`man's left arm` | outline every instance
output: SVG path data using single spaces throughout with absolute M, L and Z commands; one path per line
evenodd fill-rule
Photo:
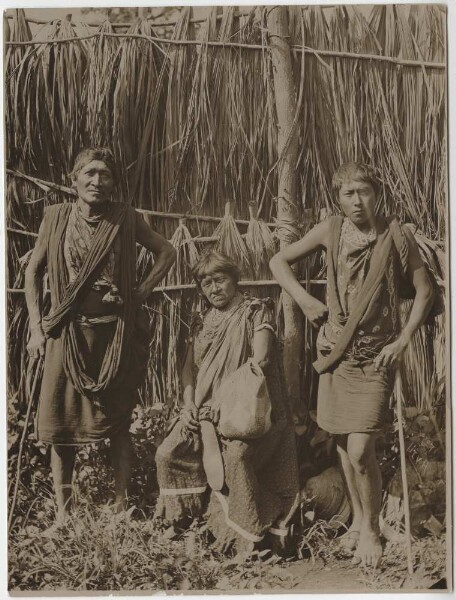
M 418 245 L 413 235 L 405 226 L 403 230 L 407 238 L 409 249 L 409 258 L 408 267 L 412 282 L 415 289 L 416 293 L 407 323 L 396 340 L 392 343 L 384 347 L 374 361 L 375 368 L 390 366 L 401 360 L 403 354 L 414 334 L 425 321 L 433 304 L 435 292 L 419 253 Z
M 150 228 L 139 213 L 137 213 L 136 228 L 136 241 L 154 254 L 155 261 L 152 269 L 148 275 L 141 284 L 137 287 L 137 299 L 140 304 L 148 298 L 156 285 L 160 282 L 167 273 L 176 259 L 176 250 L 165 238 Z

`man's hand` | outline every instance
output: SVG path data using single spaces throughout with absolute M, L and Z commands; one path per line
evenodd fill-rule
M 40 326 L 31 330 L 31 335 L 29 341 L 27 345 L 27 350 L 31 358 L 36 358 L 44 356 L 45 350 L 46 339 Z
M 214 401 L 211 408 L 211 419 L 215 427 L 217 425 L 220 419 L 220 401 Z
M 300 303 L 299 305 L 301 309 L 313 327 L 317 328 L 321 326 L 327 319 L 329 310 L 327 306 L 318 300 L 312 297 L 312 301 L 308 301 L 304 304 Z
M 147 298 L 147 296 L 141 286 L 138 287 L 138 288 L 134 290 L 133 295 L 133 304 L 135 309 L 140 309 Z
M 183 423 L 190 431 L 197 432 L 199 428 L 198 415 L 198 409 L 194 403 L 185 406 L 181 412 L 181 419 Z
M 374 367 L 377 371 L 382 367 L 386 368 L 398 364 L 402 360 L 403 354 L 407 346 L 407 344 L 400 338 L 392 343 L 385 346 L 379 354 L 373 361 Z

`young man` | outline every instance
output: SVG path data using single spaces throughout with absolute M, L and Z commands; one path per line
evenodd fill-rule
M 406 228 L 402 229 L 396 219 L 375 214 L 376 197 L 379 185 L 372 168 L 362 163 L 348 163 L 341 166 L 333 176 L 333 188 L 338 197 L 343 215 L 330 218 L 318 224 L 299 241 L 285 248 L 272 258 L 270 266 L 277 281 L 294 299 L 314 328 L 321 326 L 317 340 L 318 360 L 313 364 L 320 375 L 318 396 L 317 419 L 320 427 L 336 436 L 338 450 L 352 508 L 353 521 L 344 541 L 364 565 L 377 566 L 382 554 L 379 532 L 379 516 L 381 505 L 381 476 L 375 453 L 375 442 L 388 419 L 388 408 L 394 377 L 394 371 L 413 335 L 426 318 L 433 302 L 433 289 L 412 234 Z M 327 305 L 314 298 L 299 283 L 289 266 L 320 249 L 325 249 L 327 256 Z M 407 324 L 400 330 L 398 286 L 401 277 L 408 277 L 413 284 L 416 294 Z
M 57 503 L 57 526 L 65 522 L 70 504 L 75 453 L 78 445 L 110 438 L 115 479 L 116 503 L 119 510 L 123 509 L 130 477 L 131 447 L 129 432 L 131 413 L 136 402 L 141 368 L 138 359 L 145 354 L 149 341 L 145 332 L 137 329 L 137 310 L 170 268 L 175 259 L 175 251 L 171 244 L 152 230 L 131 206 L 110 200 L 117 171 L 111 151 L 101 148 L 91 148 L 82 151 L 76 159 L 72 175 L 73 185 L 78 195 L 76 202 L 54 205 L 47 208 L 31 258 L 26 270 L 25 291 L 31 330 L 28 351 L 32 358 L 44 357 L 44 369 L 37 418 L 37 438 L 51 444 L 51 465 Z M 136 290 L 136 242 L 142 245 L 155 254 L 154 268 Z M 47 269 L 51 300 L 51 311 L 43 317 L 41 293 L 45 267 Z

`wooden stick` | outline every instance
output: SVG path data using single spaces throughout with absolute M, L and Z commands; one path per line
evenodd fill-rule
M 181 213 L 169 213 L 161 211 L 156 211 L 139 208 L 135 208 L 138 212 L 160 218 L 180 219 L 184 218 L 188 220 L 192 220 L 219 223 L 222 219 L 221 217 L 200 215 L 192 215 Z M 11 169 L 6 169 L 6 173 L 11 176 L 25 179 L 41 188 L 46 187 L 75 197 L 76 193 L 74 189 L 58 184 L 39 179 Z M 249 225 L 249 220 L 241 219 L 235 219 L 236 224 L 245 225 Z M 269 222 L 265 224 L 272 228 L 276 228 L 277 224 L 273 222 Z
M 14 233 L 23 235 L 27 236 L 38 237 L 38 234 L 34 232 L 30 232 L 25 230 L 15 229 L 16 228 L 7 227 L 7 231 L 10 233 Z
M 413 564 L 411 538 L 410 511 L 409 502 L 405 444 L 402 409 L 403 391 L 400 369 L 398 366 L 395 375 L 395 390 L 397 411 L 399 438 L 401 469 L 404 509 L 406 546 L 407 554 L 407 566 L 409 575 L 413 575 Z
M 99 37 L 112 38 L 144 39 L 156 45 L 160 43 L 162 44 L 182 46 L 200 46 L 230 48 L 239 48 L 249 50 L 259 50 L 264 51 L 268 50 L 268 46 L 257 44 L 253 44 L 219 41 L 193 40 L 181 40 L 161 38 L 142 34 L 112 33 L 97 32 L 83 36 L 76 36 L 68 38 L 49 40 L 38 40 L 9 42 L 5 42 L 5 46 L 24 46 L 61 44 L 70 42 L 87 40 Z M 387 62 L 397 65 L 424 68 L 422 67 L 446 70 L 446 63 L 428 62 L 424 61 L 403 59 L 387 56 L 327 50 L 318 50 L 310 47 L 299 45 L 289 46 L 293 51 L 316 55 L 316 57 L 325 56 L 374 61 Z
M 130 27 L 136 22 L 110 22 L 107 17 L 105 20 L 97 23 L 81 22 L 83 24 L 90 27 L 100 27 L 104 22 L 109 21 L 110 25 L 114 28 Z M 174 26 L 179 22 L 175 20 L 171 21 L 155 21 L 150 17 L 146 19 L 154 27 Z M 51 21 L 42 19 L 30 18 L 25 17 L 25 20 L 30 23 L 37 24 L 49 24 L 60 19 L 51 20 Z M 191 23 L 202 23 L 207 21 L 207 18 L 193 18 L 188 21 Z M 248 16 L 249 13 L 237 12 L 233 14 L 234 18 L 238 18 L 244 16 Z M 6 15 L 6 18 L 11 20 L 15 17 L 12 15 Z M 215 19 L 221 20 L 224 15 L 217 15 Z M 76 25 L 79 23 L 72 21 L 70 21 L 72 25 Z
M 146 19 L 155 27 L 174 26 L 180 21 L 175 20 L 167 21 L 156 21 L 150 17 Z M 47 20 L 28 17 L 25 17 L 25 20 L 30 23 L 37 24 L 49 24 L 60 19 Z M 112 28 L 130 27 L 135 23 L 134 21 L 128 22 L 110 22 L 107 17 L 104 21 L 109 21 Z M 188 21 L 191 23 L 203 23 L 207 21 L 207 17 L 203 18 L 193 18 Z M 235 12 L 232 17 L 237 18 L 250 15 L 250 12 Z M 103 24 L 103 21 L 97 23 L 81 22 L 85 25 L 91 27 L 98 27 Z M 334 8 L 336 5 L 325 4 L 318 7 L 322 10 Z M 224 15 L 216 15 L 216 20 L 222 20 Z M 8 14 L 5 18 L 12 20 L 15 16 Z M 442 10 L 441 5 L 435 5 L 438 9 Z M 72 25 L 77 25 L 77 22 L 71 21 Z
M 20 480 L 22 461 L 23 449 L 27 435 L 27 431 L 36 392 L 37 385 L 41 378 L 44 362 L 43 356 L 37 359 L 33 360 L 29 366 L 29 369 L 33 369 L 33 365 L 36 367 L 32 385 L 28 395 L 28 405 L 21 437 L 17 461 L 16 473 L 13 496 L 10 508 L 9 507 L 8 526 L 9 530 L 13 522 L 15 507 L 16 507 L 18 490 Z

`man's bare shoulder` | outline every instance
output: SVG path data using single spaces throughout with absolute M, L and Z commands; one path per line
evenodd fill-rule
M 316 224 L 309 232 L 312 236 L 314 242 L 326 248 L 328 247 L 330 237 L 332 229 L 332 224 L 331 220 L 334 217 L 330 217 Z

